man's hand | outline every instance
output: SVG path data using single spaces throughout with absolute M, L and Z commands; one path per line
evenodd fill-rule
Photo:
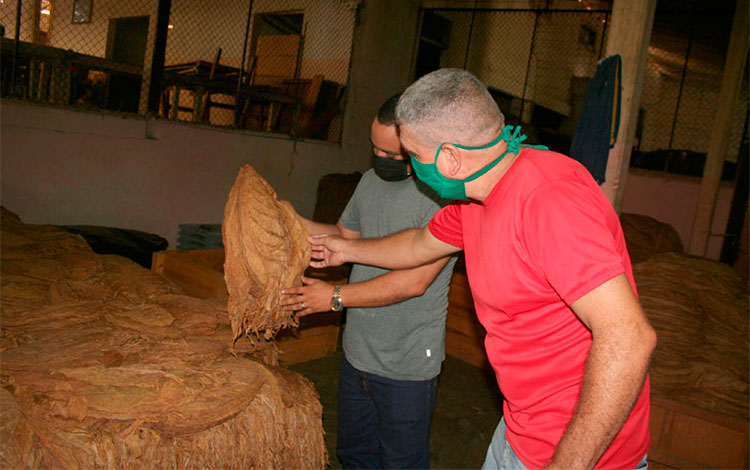
M 345 249 L 349 241 L 338 236 L 334 235 L 311 235 L 308 239 L 311 245 L 312 257 L 310 267 L 321 268 L 332 266 L 338 266 L 348 261 L 345 256 Z
M 302 276 L 303 286 L 288 288 L 281 291 L 281 294 L 290 296 L 289 298 L 282 300 L 281 305 L 288 311 L 295 311 L 298 317 L 314 313 L 327 311 L 331 310 L 331 300 L 333 292 L 333 286 L 327 282 Z

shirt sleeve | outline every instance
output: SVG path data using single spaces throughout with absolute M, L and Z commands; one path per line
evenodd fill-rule
M 524 203 L 522 213 L 523 239 L 527 247 L 528 255 L 534 265 L 538 267 L 551 286 L 569 306 L 584 295 L 605 282 L 625 272 L 625 265 L 616 244 L 615 234 L 620 222 L 598 187 L 575 181 L 560 180 L 546 183 L 535 190 Z
M 436 198 L 426 197 L 421 200 L 420 204 L 421 208 L 419 216 L 418 227 L 423 227 L 429 224 L 429 223 L 437 212 L 441 209 L 441 206 Z
M 457 203 L 452 203 L 438 211 L 432 218 L 428 226 L 432 235 L 444 242 L 459 248 L 463 249 L 462 219 L 461 216 L 461 205 Z
M 366 172 L 361 179 L 346 206 L 338 222 L 345 228 L 351 231 L 357 232 L 361 232 L 360 217 L 360 200 L 364 185 L 366 184 L 368 174 Z

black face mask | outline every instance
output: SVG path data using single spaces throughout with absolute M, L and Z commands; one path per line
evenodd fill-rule
M 404 180 L 412 174 L 407 171 L 408 160 L 397 160 L 378 156 L 373 153 L 372 162 L 374 170 L 377 176 L 386 181 L 392 182 Z

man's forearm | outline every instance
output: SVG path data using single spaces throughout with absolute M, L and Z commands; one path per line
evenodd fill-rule
M 369 280 L 341 286 L 340 292 L 344 307 L 372 307 L 388 305 L 413 297 L 421 296 L 448 262 L 448 258 L 443 258 L 415 269 L 390 271 Z M 290 287 L 281 291 L 282 296 L 286 296 L 281 303 L 287 311 L 295 311 L 300 315 L 306 315 L 330 310 L 334 286 L 323 281 L 302 276 L 303 286 Z
M 344 307 L 373 307 L 389 305 L 411 298 L 423 295 L 426 290 L 446 264 L 449 258 L 442 258 L 432 263 L 412 269 L 391 271 L 366 281 L 343 285 L 340 289 Z
M 347 251 L 347 258 L 352 262 L 392 269 L 408 269 L 424 265 L 459 250 L 441 242 L 442 247 L 430 242 L 436 239 L 429 236 L 428 228 L 421 229 L 409 229 L 378 239 L 362 239 L 350 241 Z
M 334 235 L 341 235 L 337 226 L 332 224 L 326 224 L 313 221 L 309 219 L 303 217 L 306 226 L 308 231 L 312 235 L 319 235 L 323 234 Z
M 549 468 L 592 468 L 609 446 L 625 422 L 642 390 L 655 340 L 650 331 L 641 331 L 636 324 L 630 331 L 621 331 L 604 339 L 599 340 L 595 337 L 589 353 L 578 403 L 573 417 L 557 448 Z

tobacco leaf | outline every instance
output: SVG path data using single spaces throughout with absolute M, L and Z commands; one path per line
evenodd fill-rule
M 228 310 L 235 339 L 243 335 L 253 334 L 268 339 L 272 338 L 279 329 L 299 325 L 295 316 L 282 308 L 280 289 L 301 284 L 301 277 L 310 260 L 310 247 L 307 239 L 308 233 L 303 220 L 288 206 L 279 201 L 273 188 L 251 167 L 247 165 L 241 168 L 229 195 L 225 210 L 222 230 L 225 253 L 224 274 L 228 292 Z
M 262 356 L 272 349 L 274 343 L 246 342 L 233 344 L 227 312 L 217 304 L 188 297 L 172 284 L 122 257 L 95 255 L 79 237 L 48 226 L 26 225 L 2 210 L 0 263 L 6 275 L 0 284 L 0 365 L 0 468 L 124 468 L 141 469 L 166 468 L 325 468 L 327 461 L 322 428 L 322 409 L 312 384 L 299 375 L 231 354 L 254 353 Z
M 641 304 L 658 336 L 658 343 L 651 360 L 650 371 L 652 395 L 688 404 L 711 411 L 747 419 L 749 396 L 748 380 L 749 344 L 749 301 L 747 284 L 741 275 L 726 265 L 709 259 L 673 253 L 661 253 L 633 267 Z

